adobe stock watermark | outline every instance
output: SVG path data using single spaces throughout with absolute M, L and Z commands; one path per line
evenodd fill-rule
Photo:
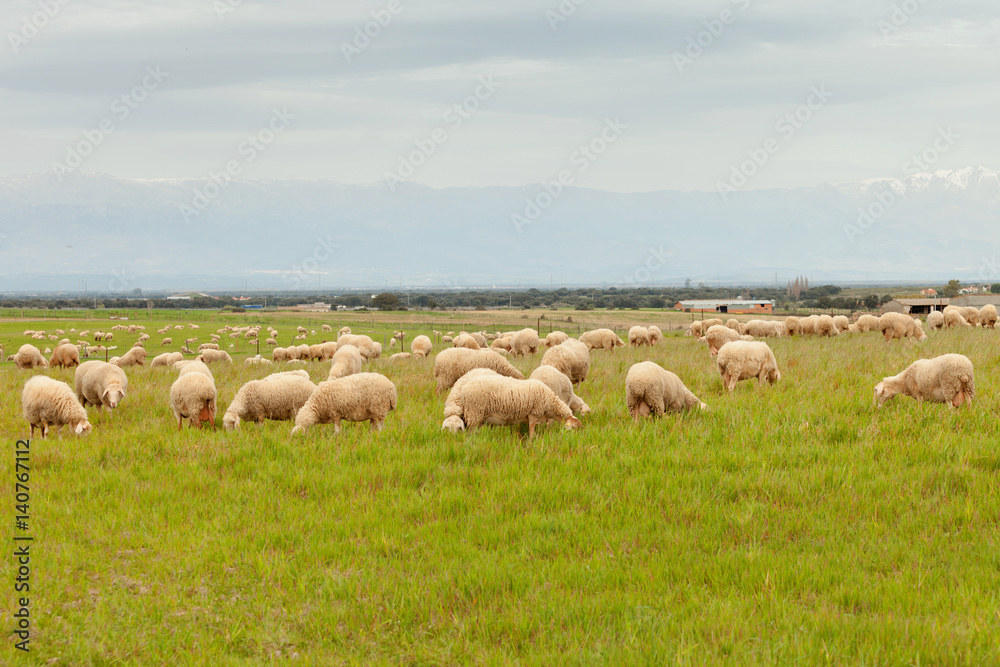
M 21 49 L 25 46 L 59 15 L 65 5 L 69 4 L 70 0 L 36 0 L 40 10 L 28 16 L 22 16 L 20 29 L 16 32 L 12 31 L 8 32 L 8 40 L 15 55 L 19 54 Z
M 900 197 L 891 188 L 884 188 L 875 194 L 875 200 L 865 207 L 858 207 L 858 216 L 855 224 L 844 224 L 843 229 L 848 240 L 853 246 L 861 237 L 896 204 Z M 905 161 L 901 168 L 904 174 L 912 175 L 926 171 L 962 137 L 949 127 L 937 129 L 937 136 L 929 146 L 919 153 L 912 156 Z
M 129 91 L 114 99 L 110 104 L 110 115 L 101 119 L 94 128 L 82 130 L 83 139 L 66 147 L 64 162 L 53 162 L 52 167 L 59 181 L 65 176 L 81 166 L 86 158 L 95 152 L 118 127 L 115 122 L 125 122 L 132 114 L 163 82 L 171 74 L 162 70 L 160 65 L 146 67 L 141 81 Z
M 897 4 L 893 4 L 888 20 L 882 19 L 876 22 L 876 27 L 883 38 L 887 38 L 892 34 L 903 28 L 920 10 L 923 6 L 927 4 L 928 0 L 904 0 Z
M 119 269 L 111 269 L 108 284 L 108 291 L 114 293 L 119 293 L 127 291 L 134 284 L 136 277 L 127 272 L 125 268 Z
M 353 39 L 349 42 L 341 42 L 339 48 L 347 63 L 350 64 L 354 58 L 360 55 L 381 35 L 383 30 L 391 25 L 395 17 L 401 13 L 405 7 L 401 0 L 388 0 L 384 9 L 373 10 L 370 12 L 372 19 L 361 25 L 355 27 Z
M 995 254 L 990 258 L 981 258 L 982 264 L 979 269 L 977 274 L 979 279 L 984 282 L 991 281 L 996 277 L 1000 276 L 1000 261 L 999 263 Z
M 562 195 L 566 188 L 574 184 L 578 175 L 585 173 L 593 163 L 606 153 L 611 146 L 618 141 L 629 127 L 617 117 L 613 119 L 606 119 L 603 127 L 599 134 L 577 148 L 569 157 L 570 168 L 559 171 L 555 178 L 542 184 L 541 189 L 534 197 L 525 198 L 525 205 L 521 211 L 513 213 L 510 218 L 515 230 L 520 234 L 526 226 L 537 223 L 544 212 L 550 208 Z
M 548 22 L 552 32 L 556 32 L 560 24 L 569 20 L 569 18 L 575 14 L 578 8 L 587 2 L 587 0 L 561 0 L 555 9 L 546 10 L 545 17 Z
M 677 51 L 672 54 L 674 63 L 679 73 L 683 73 L 685 68 L 693 64 L 725 33 L 727 27 L 735 23 L 739 15 L 731 9 L 727 8 L 719 12 L 718 17 L 704 20 L 702 24 L 705 28 L 694 35 L 687 38 L 687 45 L 683 51 Z M 751 6 L 750 0 L 730 0 L 740 12 L 745 11 Z
M 213 0 L 213 8 L 219 20 L 223 21 L 226 15 L 234 12 L 243 5 L 244 0 Z
M 493 73 L 479 77 L 478 84 L 472 94 L 445 110 L 441 117 L 446 126 L 435 128 L 426 136 L 414 141 L 415 150 L 398 156 L 396 172 L 388 171 L 384 174 L 385 181 L 391 192 L 395 192 L 397 187 L 411 178 L 421 166 L 437 152 L 438 148 L 449 140 L 451 132 L 456 131 L 480 109 L 481 105 L 492 97 L 501 84 L 495 81 Z
M 674 256 L 674 252 L 663 248 L 662 244 L 656 247 L 650 246 L 647 250 L 647 257 L 644 263 L 640 264 L 631 274 L 626 274 L 618 285 L 641 285 L 648 284 L 653 280 L 654 274 L 667 265 L 668 260 Z
M 209 182 L 202 187 L 195 186 L 190 204 L 179 203 L 178 208 L 186 224 L 203 212 L 241 173 L 244 167 L 250 164 L 275 141 L 278 136 L 286 130 L 295 116 L 284 107 L 282 109 L 274 108 L 267 124 L 238 144 L 236 152 L 240 159 L 230 159 L 221 171 L 209 173 Z
M 784 144 L 792 140 L 795 136 L 834 95 L 824 84 L 810 88 L 810 93 L 805 102 L 781 117 L 774 123 L 774 129 L 777 134 L 766 139 L 757 147 L 746 150 L 747 159 L 737 164 L 731 165 L 729 181 L 717 181 L 716 188 L 725 203 L 729 196 L 747 184 L 751 178 L 757 174 L 782 148 Z
M 310 279 L 306 276 L 326 275 L 325 271 L 319 271 L 321 265 L 331 260 L 336 250 L 340 247 L 329 234 L 324 237 L 316 237 L 317 244 L 312 253 L 297 264 L 293 264 L 289 271 L 285 272 L 282 276 L 282 280 L 289 289 L 297 289 L 301 287 Z

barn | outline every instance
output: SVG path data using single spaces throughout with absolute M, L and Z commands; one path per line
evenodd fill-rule
M 686 312 L 707 312 L 733 314 L 773 314 L 775 302 L 768 300 L 753 300 L 736 299 L 732 300 L 699 300 L 679 301 L 675 306 L 675 310 Z

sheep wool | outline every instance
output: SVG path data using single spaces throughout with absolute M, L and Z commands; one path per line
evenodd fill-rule
M 497 425 L 513 425 L 528 423 L 530 437 L 534 437 L 536 424 L 552 420 L 564 423 L 567 429 L 580 427 L 581 423 L 573 414 L 569 407 L 543 382 L 536 380 L 522 380 L 506 377 L 483 376 L 472 379 L 465 384 L 459 397 L 462 409 L 462 418 L 467 428 L 474 429 L 484 424 Z
M 629 328 L 628 335 L 629 344 L 634 347 L 649 345 L 650 343 L 648 329 L 639 325 Z
M 535 354 L 540 344 L 539 336 L 537 331 L 531 328 L 525 328 L 515 333 L 511 339 L 511 346 L 510 351 L 515 356 L 531 355 Z
M 74 367 L 79 365 L 79 349 L 74 345 L 67 342 L 57 346 L 50 357 L 49 366 L 53 368 L 58 367 Z
M 340 424 L 341 420 L 357 422 L 362 421 L 369 421 L 373 431 L 381 430 L 388 414 L 397 407 L 397 393 L 395 385 L 385 376 L 375 373 L 359 373 L 347 377 L 321 382 L 297 414 L 292 434 L 302 433 L 313 425 L 333 422 L 335 433 L 339 434 L 341 430 Z
M 688 409 L 697 408 L 704 410 L 708 407 L 696 397 L 684 384 L 677 375 L 664 369 L 654 362 L 645 361 L 632 365 L 627 374 L 625 384 L 626 406 L 635 423 L 642 417 L 651 415 L 660 416 L 667 412 L 678 412 Z
M 801 335 L 802 331 L 799 318 L 795 316 L 789 316 L 784 321 L 785 334 L 789 336 Z
M 945 325 L 945 321 L 944 314 L 940 311 L 935 310 L 929 313 L 926 320 L 929 330 L 941 330 Z
M 191 426 L 200 428 L 206 423 L 214 427 L 216 408 L 217 393 L 214 381 L 211 377 L 200 372 L 186 372 L 182 369 L 180 376 L 172 385 L 170 391 L 170 403 L 180 431 L 185 418 L 189 419 Z
M 661 330 L 658 326 L 654 325 L 650 325 L 648 328 L 649 338 L 649 345 L 658 345 L 663 339 L 663 335 Z
M 569 378 L 573 384 L 580 384 L 586 379 L 590 368 L 590 352 L 588 347 L 577 339 L 568 338 L 563 343 L 546 351 L 541 361 L 541 365 L 553 367 Z
M 894 339 L 911 338 L 922 340 L 926 339 L 919 322 L 908 315 L 894 312 L 886 312 L 879 319 L 880 328 L 886 341 Z
M 233 360 L 231 356 L 226 351 L 213 349 L 204 349 L 197 359 L 207 364 L 209 363 L 222 362 L 232 364 Z
M 225 430 L 235 430 L 242 420 L 261 424 L 266 420 L 294 420 L 298 411 L 307 401 L 316 387 L 305 370 L 295 370 L 270 375 L 260 380 L 253 380 L 244 384 L 237 393 L 224 415 L 223 422 Z
M 461 376 L 475 368 L 489 368 L 501 375 L 524 380 L 523 374 L 502 356 L 493 350 L 469 350 L 465 348 L 449 348 L 436 355 L 433 373 L 437 383 L 437 391 L 442 392 L 452 387 Z
M 402 352 L 391 355 L 389 358 L 389 362 L 401 362 L 406 361 L 412 358 L 412 353 L 406 352 Z
M 425 335 L 419 335 L 412 340 L 410 346 L 410 350 L 413 356 L 419 358 L 424 358 L 429 355 L 433 348 L 433 344 L 429 337 Z
M 840 331 L 836 325 L 833 318 L 829 315 L 819 315 L 815 325 L 815 332 L 817 335 L 830 337 L 839 335 Z
M 532 372 L 528 379 L 541 381 L 547 386 L 576 414 L 584 415 L 590 413 L 590 407 L 578 396 L 573 392 L 573 384 L 568 377 L 553 366 L 541 365 Z
M 855 323 L 859 332 L 869 332 L 880 331 L 879 317 L 869 314 L 861 314 Z
M 551 348 L 562 343 L 570 337 L 567 334 L 561 331 L 553 331 L 546 335 L 544 343 L 546 347 Z
M 917 360 L 896 376 L 887 377 L 877 384 L 874 391 L 874 400 L 876 407 L 880 407 L 897 394 L 907 395 L 919 401 L 946 402 L 952 408 L 971 404 L 975 394 L 975 385 L 973 364 L 966 356 L 959 354 L 946 354 L 935 358 Z
M 833 317 L 834 324 L 840 333 L 842 333 L 848 330 L 850 324 L 849 320 L 846 316 L 842 315 L 838 315 Z
M 736 331 L 724 325 L 714 325 L 707 330 L 704 337 L 708 345 L 709 351 L 711 356 L 716 356 L 723 345 L 730 342 L 736 341 L 741 339 L 741 335 Z
M 75 395 L 82 406 L 93 405 L 98 406 L 110 412 L 119 404 L 126 394 L 128 386 L 128 380 L 124 371 L 118 366 L 98 360 L 92 360 L 80 364 L 76 369 L 74 379 Z
M 491 369 L 485 368 L 476 368 L 468 372 L 458 379 L 451 388 L 445 402 L 444 411 L 445 422 L 441 428 L 454 431 L 459 430 L 464 430 L 464 423 L 461 419 L 462 413 L 462 408 L 460 398 L 463 387 L 466 383 L 474 378 L 488 376 L 503 377 Z M 459 429 L 449 428 L 449 422 L 454 426 L 454 422 L 448 421 L 456 417 L 461 425 Z
M 42 355 L 41 351 L 32 344 L 25 344 L 20 347 L 18 351 L 14 356 L 13 360 L 17 368 L 23 370 L 32 369 L 37 367 L 48 368 L 48 363 Z
M 987 304 L 979 310 L 978 316 L 981 326 L 992 329 L 996 326 L 998 319 L 998 313 L 996 307 L 992 304 Z
M 967 327 L 971 326 L 964 317 L 958 307 L 949 305 L 945 307 L 943 314 L 945 327 L 950 328 L 963 327 Z
M 729 392 L 733 391 L 738 381 L 754 378 L 758 378 L 758 384 L 762 384 L 765 380 L 772 384 L 780 380 L 780 373 L 773 353 L 767 344 L 763 342 L 734 341 L 726 344 L 720 349 L 716 362 L 724 384 Z
M 336 379 L 345 377 L 356 374 L 361 372 L 363 361 L 360 351 L 353 344 L 339 343 L 339 346 L 332 358 L 333 363 L 329 372 L 328 379 Z
M 452 340 L 453 347 L 461 347 L 476 350 L 481 349 L 480 346 L 472 336 L 466 333 L 461 333 Z
M 192 360 L 184 360 L 175 363 L 173 367 L 179 371 L 179 377 L 189 373 L 198 373 L 203 374 L 210 378 L 214 381 L 214 377 L 209 367 L 202 361 L 198 359 Z
M 601 349 L 614 351 L 615 347 L 622 347 L 626 344 L 611 329 L 603 328 L 584 332 L 579 338 L 580 342 L 585 344 L 590 349 Z
M 72 389 L 67 384 L 42 375 L 36 375 L 28 380 L 24 385 L 21 396 L 22 413 L 30 426 L 30 437 L 33 437 L 35 428 L 41 429 L 42 438 L 47 437 L 50 427 L 60 428 L 68 424 L 76 435 L 83 435 L 89 433 L 91 429 L 86 410 L 78 401 Z
M 120 367 L 137 366 L 144 366 L 147 353 L 143 348 L 130 348 L 127 352 L 115 361 L 115 365 Z

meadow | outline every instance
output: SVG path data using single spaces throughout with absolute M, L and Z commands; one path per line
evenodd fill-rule
M 593 352 L 590 376 L 577 391 L 593 410 L 578 432 L 547 426 L 531 441 L 523 428 L 487 428 L 457 436 L 440 431 L 444 396 L 436 395 L 431 360 L 390 363 L 391 347 L 365 369 L 385 374 L 398 386 L 398 407 L 379 434 L 350 423 L 337 438 L 328 424 L 292 440 L 288 421 L 224 432 L 221 417 L 240 385 L 279 368 L 246 366 L 242 359 L 257 351 L 242 341 L 233 365 L 213 367 L 220 396 L 216 430 L 177 429 L 167 400 L 173 370 L 128 368 L 129 393 L 113 415 L 90 409 L 93 433 L 81 439 L 66 434 L 31 441 L 31 652 L 16 652 L 9 633 L 0 663 L 77 665 L 160 664 L 248 665 L 296 660 L 303 664 L 840 664 L 849 665 L 996 664 L 1000 661 L 1000 451 L 998 447 L 1000 332 L 979 329 L 930 332 L 926 342 L 886 342 L 877 334 L 770 340 L 783 376 L 774 387 L 744 382 L 727 395 L 705 345 L 673 330 L 658 347 Z M 130 321 L 147 325 L 149 355 L 180 348 L 181 331 L 172 331 L 173 347 L 160 348 L 162 323 L 197 322 L 202 343 L 222 324 L 262 321 L 280 329 L 279 344 L 289 344 L 294 327 L 349 326 L 378 340 L 412 316 L 443 331 L 468 322 L 534 326 L 533 315 L 497 314 L 361 316 L 140 313 Z M 897 397 L 880 410 L 873 408 L 873 386 L 915 360 L 951 352 L 966 354 L 975 363 L 977 396 L 970 410 Z M 652 359 L 677 374 L 710 409 L 633 424 L 625 409 L 624 379 L 629 366 Z M 20 387 L 34 371 L 72 383 L 73 370 L 22 371 L 0 362 L 0 430 L 6 441 L 0 476 L 8 545 L 14 534 L 14 442 L 29 432 L 20 410 Z M 5 312 L 0 338 L 7 355 L 27 341 L 23 329 L 104 329 L 117 323 L 72 312 L 67 319 L 18 319 Z M 676 325 L 685 318 L 660 312 L 615 313 L 623 328 L 634 323 Z M 16 562 L 0 558 L 0 579 L 13 609 Z M 330 363 L 311 362 L 306 368 L 317 382 L 325 379 Z M 123 352 L 139 335 L 116 331 L 115 342 Z M 541 354 L 512 361 L 527 376 Z M 406 335 L 431 334 L 432 326 L 410 324 Z

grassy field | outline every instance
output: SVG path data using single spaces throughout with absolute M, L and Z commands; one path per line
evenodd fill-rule
M 744 382 L 728 396 L 704 344 L 674 333 L 656 348 L 593 353 L 591 374 L 578 392 L 594 409 L 576 433 L 547 426 L 534 441 L 507 427 L 454 436 L 440 432 L 443 397 L 435 395 L 431 360 L 389 364 L 390 348 L 368 367 L 396 382 L 400 401 L 380 434 L 353 423 L 337 438 L 328 424 L 292 441 L 287 421 L 223 432 L 221 417 L 240 384 L 274 370 L 244 366 L 245 344 L 232 367 L 216 367 L 219 429 L 177 431 L 167 399 L 174 371 L 129 368 L 130 393 L 113 415 L 91 411 L 92 435 L 34 440 L 31 445 L 32 641 L 28 656 L 13 651 L 14 635 L 0 651 L 0 664 L 260 664 L 296 658 L 303 664 L 429 664 L 496 663 L 561 664 L 996 664 L 1000 659 L 1000 465 L 997 379 L 1000 333 L 983 330 L 933 332 L 925 343 L 886 342 L 876 334 L 771 341 L 783 378 L 772 388 Z M 977 367 L 977 397 L 971 409 L 957 410 L 898 397 L 878 411 L 872 406 L 872 386 L 917 359 L 950 352 L 966 353 Z M 633 425 L 624 408 L 624 377 L 631 364 L 648 358 L 677 373 L 711 409 Z M 29 374 L 3 362 L 0 366 L 0 429 L 8 442 L 0 476 L 8 540 L 14 536 L 14 441 L 29 430 L 20 413 L 20 390 Z M 353 331 L 381 338 L 405 317 L 444 331 L 471 320 L 534 327 L 537 310 L 523 319 L 512 313 L 411 314 L 351 319 Z M 8 355 L 24 342 L 23 329 L 109 329 L 115 321 L 0 321 L 0 340 Z M 244 316 L 145 314 L 151 355 L 161 351 L 154 326 L 196 320 L 201 340 L 224 323 L 242 324 Z M 581 321 L 607 321 L 609 314 L 551 313 L 570 334 Z M 263 315 L 281 330 L 284 344 L 305 315 Z M 0 558 L 0 576 L 13 609 L 15 562 Z M 616 317 L 677 324 L 691 317 L 624 312 Z M 312 315 L 308 327 L 341 326 L 342 318 Z M 325 379 L 330 362 L 307 366 L 314 381 Z M 138 336 L 114 332 L 121 352 Z M 45 374 L 72 383 L 72 370 L 47 370 Z M 514 361 L 527 375 L 541 356 Z M 408 326 L 408 336 L 430 332 L 430 326 Z

